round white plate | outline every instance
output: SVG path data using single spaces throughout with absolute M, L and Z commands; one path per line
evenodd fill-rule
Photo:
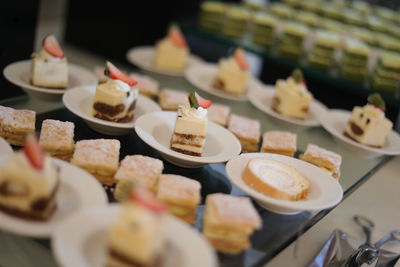
M 121 212 L 121 207 L 118 203 L 106 206 L 98 207 L 83 210 L 67 220 L 63 224 L 58 227 L 53 236 L 52 244 L 52 248 L 56 258 L 60 265 L 65 267 L 74 266 L 86 267 L 93 266 L 106 266 L 107 248 L 106 238 L 107 230 L 115 219 Z M 167 267 L 213 267 L 217 266 L 217 262 L 215 253 L 203 236 L 186 224 L 171 216 L 167 216 L 167 226 L 166 237 L 170 247 L 166 256 L 166 261 L 161 265 Z
M 185 73 L 185 78 L 192 84 L 196 87 L 206 92 L 219 97 L 226 99 L 238 101 L 247 101 L 248 97 L 246 94 L 241 95 L 237 95 L 233 94 L 217 89 L 212 86 L 213 82 L 218 70 L 218 66 L 215 64 L 202 63 L 194 66 L 190 66 Z M 263 87 L 262 83 L 255 78 L 251 77 L 248 82 L 247 95 L 251 91 L 255 89 Z
M 160 111 L 161 109 L 157 103 L 147 97 L 140 95 L 139 94 L 134 112 L 134 119 L 132 122 L 122 123 L 107 121 L 100 119 L 94 117 L 91 112 L 96 88 L 95 86 L 80 86 L 67 91 L 63 97 L 63 103 L 70 111 L 84 120 L 90 128 L 100 133 L 108 135 L 123 135 L 129 133 L 135 126 L 135 121 L 144 114 L 156 111 Z
M 341 186 L 338 181 L 330 176 L 329 173 L 319 168 L 304 161 L 294 158 L 275 154 L 263 153 L 247 153 L 230 160 L 226 166 L 226 171 L 229 178 L 233 183 L 256 200 L 261 206 L 275 213 L 289 214 L 293 214 L 304 211 L 320 210 L 332 207 L 339 203 L 343 195 L 343 191 Z M 278 161 L 294 168 L 308 179 L 310 183 L 310 189 L 306 200 L 294 201 L 282 200 L 270 197 L 256 191 L 247 185 L 242 178 L 242 174 L 248 163 L 252 158 L 265 158 Z
M 10 145 L 1 137 L 0 138 L 0 162 L 8 157 L 13 154 L 13 151 Z
M 41 238 L 49 237 L 54 231 L 57 226 L 80 209 L 97 205 L 106 205 L 107 201 L 107 197 L 103 188 L 99 182 L 87 172 L 62 160 L 52 158 L 53 162 L 60 168 L 60 186 L 56 195 L 57 209 L 48 221 L 42 222 L 36 222 L 22 219 L 0 212 L 0 228 L 7 231 L 22 235 Z
M 184 76 L 184 70 L 181 71 L 164 69 L 158 68 L 154 66 L 154 59 L 156 51 L 154 46 L 143 46 L 139 47 L 132 48 L 128 50 L 126 55 L 127 59 L 130 63 L 134 64 L 143 69 L 149 71 L 166 75 L 175 76 Z M 204 61 L 202 59 L 192 54 L 190 54 L 188 58 L 188 66 L 196 65 Z
M 377 148 L 364 145 L 353 140 L 343 135 L 346 126 L 351 116 L 351 111 L 334 109 L 326 112 L 322 113 L 320 117 L 322 125 L 326 130 L 334 136 L 336 140 L 346 148 L 351 151 L 356 153 L 361 156 L 368 158 L 372 158 L 384 155 L 400 155 L 400 135 L 393 130 L 389 134 L 385 144 L 382 148 Z
M 272 102 L 273 97 L 275 93 L 275 86 L 264 86 L 255 88 L 248 93 L 248 97 L 250 102 L 256 107 L 260 110 L 269 115 L 277 119 L 293 124 L 306 127 L 316 126 L 320 126 L 319 115 L 320 113 L 325 111 L 326 107 L 315 99 L 312 102 L 310 106 L 310 111 L 308 117 L 304 120 L 297 119 L 285 116 L 275 111 L 271 108 Z
M 176 112 L 169 112 L 164 111 L 160 112 L 155 112 L 144 115 L 136 121 L 135 131 L 142 140 L 150 146 L 159 151 L 166 160 L 178 166 L 190 168 L 195 168 L 207 164 L 225 162 L 239 154 L 241 150 L 241 146 L 237 138 L 229 131 L 225 128 L 213 122 L 209 121 L 204 149 L 201 157 L 187 155 L 174 151 L 170 149 L 170 140 L 173 133 L 176 119 Z
M 60 100 L 63 94 L 69 89 L 77 86 L 97 84 L 98 81 L 95 75 L 90 71 L 84 68 L 74 64 L 70 63 L 68 64 L 69 72 L 69 78 L 68 87 L 65 89 L 55 89 L 39 87 L 32 85 L 30 81 L 31 79 L 31 60 L 25 60 L 13 63 L 7 66 L 3 71 L 5 78 L 10 82 L 20 87 L 28 94 L 33 97 L 39 98 L 43 100 L 55 101 Z

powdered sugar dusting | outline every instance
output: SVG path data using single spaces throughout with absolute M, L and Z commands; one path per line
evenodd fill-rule
M 228 129 L 232 132 L 240 137 L 247 138 L 253 138 L 258 140 L 260 137 L 260 122 L 256 120 L 251 119 L 234 114 L 232 114 L 229 121 Z

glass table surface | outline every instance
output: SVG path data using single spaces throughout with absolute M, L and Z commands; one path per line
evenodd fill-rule
M 200 93 L 214 102 L 229 105 L 233 113 L 260 120 L 262 132 L 269 130 L 282 130 L 294 132 L 298 135 L 298 151 L 303 152 L 308 144 L 312 143 L 336 152 L 342 155 L 341 177 L 339 181 L 344 191 L 344 197 L 349 194 L 367 179 L 369 175 L 385 164 L 391 157 L 382 157 L 368 160 L 360 157 L 350 152 L 338 144 L 330 134 L 321 127 L 305 128 L 278 121 L 257 109 L 249 102 L 238 102 L 224 99 L 202 92 Z M 304 212 L 294 215 L 282 215 L 273 213 L 263 209 L 253 201 L 263 221 L 262 229 L 252 234 L 252 248 L 236 256 L 219 255 L 220 266 L 261 266 L 292 242 L 307 229 L 319 221 L 329 210 L 317 212 Z M 50 239 L 34 239 L 20 236 L 0 231 L 0 266 L 57 266 L 50 247 Z M 26 108 L 35 110 L 37 114 L 37 130 L 41 123 L 41 121 L 48 118 L 73 121 L 75 125 L 75 141 L 93 138 L 115 138 L 96 133 L 92 130 L 80 119 L 67 110 L 61 102 L 48 102 L 23 96 L 0 101 L 0 105 L 10 106 L 16 108 Z M 165 168 L 163 173 L 177 173 L 198 180 L 202 185 L 202 200 L 208 193 L 221 192 L 236 195 L 247 195 L 230 183 L 225 171 L 225 164 L 212 164 L 196 169 L 186 169 L 176 166 L 164 161 Z M 121 142 L 121 158 L 128 154 L 146 154 L 154 157 L 161 158 L 157 152 L 141 141 L 139 137 L 133 131 L 129 134 L 118 138 Z M 172 77 L 136 69 L 132 66 L 114 63 L 125 70 L 141 72 L 154 78 L 160 82 L 161 88 L 172 88 L 188 92 L 194 89 L 192 85 L 182 77 Z M 106 59 L 85 52 L 75 48 L 67 46 L 65 52 L 70 61 L 90 69 L 96 66 L 103 66 Z M 203 204 L 199 208 L 196 226 L 199 230 Z

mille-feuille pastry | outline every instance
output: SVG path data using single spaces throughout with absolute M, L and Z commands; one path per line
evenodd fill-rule
M 305 83 L 303 77 L 302 73 L 300 69 L 295 69 L 290 77 L 285 80 L 277 80 L 275 87 L 276 87 L 275 93 L 272 100 L 271 107 L 273 110 L 285 116 L 303 120 L 307 118 L 313 98 L 312 94 L 308 91 Z
M 228 124 L 228 130 L 232 132 L 239 140 L 241 144 L 243 152 L 256 152 L 259 150 L 260 130 L 260 123 L 259 121 L 244 117 L 235 114 L 231 114 Z
M 226 126 L 228 122 L 229 117 L 231 110 L 232 109 L 228 106 L 220 104 L 213 103 L 208 109 L 208 119 L 223 126 Z
M 156 98 L 159 92 L 159 82 L 156 80 L 150 77 L 145 75 L 141 75 L 137 73 L 131 73 L 130 76 L 132 78 L 138 82 L 135 87 L 139 90 L 139 93 L 150 98 Z
M 173 111 L 177 111 L 180 105 L 184 104 L 184 103 L 187 99 L 187 93 L 185 92 L 180 91 L 172 89 L 162 89 L 159 95 L 159 103 L 160 107 L 164 110 Z
M 4 164 L 0 167 L 0 211 L 4 212 L 10 215 L 22 218 L 27 220 L 44 221 L 48 220 L 57 208 L 57 194 L 60 182 L 59 173 L 59 169 L 51 162 L 50 158 L 46 158 L 36 139 L 32 133 L 26 137 L 23 151 L 17 152 L 8 158 Z
M 358 106 L 354 107 L 350 118 L 344 131 L 344 135 L 359 143 L 374 147 L 383 147 L 392 128 L 393 124 L 390 120 L 385 117 L 385 102 L 377 92 L 376 94 L 369 95 L 368 100 L 368 104 L 362 107 Z
M 43 47 L 41 51 L 32 55 L 31 74 L 31 83 L 36 86 L 48 88 L 66 88 L 68 85 L 68 63 L 66 58 L 61 48 L 54 35 L 51 34 L 45 37 L 43 41 Z
M 187 64 L 189 55 L 189 49 L 184 36 L 177 25 L 172 25 L 168 31 L 167 37 L 157 42 L 156 47 L 155 59 L 154 60 L 155 67 L 162 69 L 177 71 L 183 70 Z
M 309 190 L 310 184 L 306 177 L 304 176 L 294 168 L 286 164 L 277 161 L 264 158 L 254 158 L 249 161 L 242 175 L 242 178 L 245 183 L 254 190 L 263 194 L 277 199 L 295 201 L 305 199 Z
M 160 175 L 160 177 L 157 189 L 157 198 L 165 204 L 167 208 L 170 213 L 192 225 L 195 224 L 197 207 L 200 203 L 201 199 L 200 193 L 201 185 L 198 181 L 178 175 L 166 174 Z
M 92 108 L 92 113 L 94 117 L 107 121 L 118 122 L 131 122 L 134 118 L 134 111 L 138 96 L 139 91 L 133 87 L 137 82 L 122 72 L 111 63 L 107 61 L 104 73 L 109 77 L 107 81 L 103 83 L 99 83 L 96 88 Z
M 331 151 L 324 149 L 313 144 L 308 144 L 308 145 L 304 154 L 300 156 L 300 159 L 304 160 L 330 173 L 334 178 L 339 179 L 340 177 L 340 168 L 342 160 L 341 155 Z
M 81 140 L 76 143 L 75 150 L 72 158 L 71 163 L 87 171 L 99 180 L 102 184 L 110 186 L 115 183 L 114 173 L 115 174 L 118 168 L 119 163 L 119 159 L 120 141 L 113 139 L 93 139 L 91 140 Z
M 259 229 L 261 226 L 261 220 L 259 215 L 249 199 L 245 197 L 234 196 L 220 193 L 209 194 L 206 199 L 205 209 L 203 219 L 203 233 L 213 246 L 213 247 L 222 252 L 229 253 L 238 253 L 250 247 L 251 245 L 249 237 L 255 229 Z
M 143 187 L 152 192 L 156 192 L 156 187 L 159 178 L 164 168 L 162 160 L 140 155 L 130 155 L 132 156 L 127 156 L 122 160 L 119 168 L 115 175 L 116 187 L 114 193 L 114 198 L 121 202 L 129 199 L 130 194 L 132 189 L 135 185 L 139 185 Z
M 109 229 L 107 229 L 107 236 L 106 241 L 108 253 L 107 254 L 107 262 L 106 266 L 111 267 L 126 267 L 130 266 L 135 267 L 145 267 L 164 266 L 163 262 L 166 255 L 167 235 L 166 237 L 167 226 L 164 205 L 148 192 L 135 189 L 132 194 L 132 202 L 125 203 L 122 207 L 122 211 L 112 223 Z
M 51 156 L 59 158 L 68 161 L 71 159 L 74 149 L 74 130 L 75 126 L 73 122 L 54 120 L 48 119 L 43 121 L 40 133 L 39 143 L 45 152 L 46 152 Z
M 170 146 L 171 149 L 177 152 L 193 156 L 201 156 L 206 140 L 208 122 L 207 109 L 213 102 L 202 98 L 193 91 L 188 97 L 184 104 L 179 107 L 177 114 L 173 133 L 171 137 Z
M 261 152 L 279 154 L 288 156 L 293 157 L 296 151 L 297 143 L 297 135 L 293 133 L 281 131 L 266 131 L 263 136 L 263 140 L 261 150 Z
M 24 144 L 25 136 L 30 133 L 35 133 L 36 112 L 29 110 L 18 110 L 8 107 L 0 106 L 0 136 L 4 138 L 10 145 L 21 146 Z

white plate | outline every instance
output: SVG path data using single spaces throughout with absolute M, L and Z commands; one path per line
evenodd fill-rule
M 146 143 L 161 153 L 162 156 L 168 161 L 178 166 L 190 168 L 193 168 L 212 163 L 216 163 L 225 162 L 239 154 L 241 150 L 241 146 L 237 138 L 229 131 L 225 128 L 213 122 L 209 121 L 204 149 L 201 157 L 187 155 L 174 151 L 170 149 L 170 140 L 173 132 L 176 119 L 176 112 L 169 112 L 163 111 L 147 114 L 139 118 L 136 122 L 135 130 L 139 137 Z
M 218 70 L 218 66 L 214 64 L 203 63 L 194 66 L 190 66 L 185 73 L 185 78 L 192 84 L 196 87 L 206 92 L 219 97 L 226 99 L 238 101 L 247 101 L 248 97 L 246 94 L 241 95 L 237 95 L 233 94 L 217 89 L 212 86 L 213 82 Z M 247 94 L 254 89 L 260 88 L 263 86 L 262 83 L 255 78 L 254 77 L 250 77 L 247 90 Z
M 1 136 L 0 139 L 0 162 L 8 157 L 13 154 L 13 151 L 11 147 L 8 142 L 6 142 Z
M 42 222 L 36 222 L 22 219 L 0 212 L 0 228 L 7 231 L 22 235 L 42 238 L 49 237 L 54 231 L 57 226 L 62 222 L 79 210 L 83 208 L 90 207 L 94 205 L 106 205 L 107 201 L 107 197 L 103 188 L 99 182 L 87 172 L 79 168 L 64 161 L 52 158 L 53 162 L 60 167 L 60 186 L 56 196 L 57 202 L 57 209 L 48 221 Z
M 69 72 L 69 78 L 68 87 L 65 89 L 55 89 L 39 87 L 32 85 L 30 81 L 31 79 L 31 60 L 26 60 L 13 63 L 7 66 L 3 71 L 5 78 L 10 82 L 22 88 L 25 92 L 33 97 L 39 98 L 45 100 L 53 101 L 57 101 L 61 99 L 62 95 L 69 89 L 78 86 L 86 85 L 97 84 L 98 80 L 94 74 L 86 69 L 77 65 L 70 63 L 68 64 Z
M 155 53 L 156 53 L 155 47 L 151 46 L 144 46 L 132 48 L 127 52 L 126 57 L 129 62 L 136 65 L 141 68 L 145 70 L 166 75 L 173 76 L 184 76 L 184 70 L 179 71 L 175 70 L 162 69 L 155 67 L 154 62 Z M 192 54 L 190 54 L 188 58 L 188 66 L 195 65 L 204 61 L 202 59 Z
M 367 158 L 373 158 L 384 155 L 400 155 L 400 135 L 393 130 L 389 134 L 387 140 L 385 144 L 382 148 L 376 148 L 361 144 L 343 135 L 346 126 L 351 116 L 351 111 L 333 109 L 321 114 L 321 117 L 320 117 L 322 125 L 326 130 L 334 136 L 336 140 L 346 148 L 351 151 L 356 153 L 361 156 Z
M 316 126 L 320 126 L 319 115 L 320 113 L 325 111 L 326 107 L 322 104 L 314 99 L 310 106 L 310 111 L 308 117 L 304 120 L 297 119 L 285 116 L 275 111 L 271 108 L 272 102 L 273 97 L 275 93 L 275 86 L 264 86 L 263 88 L 261 87 L 255 88 L 248 93 L 248 97 L 250 102 L 256 107 L 260 110 L 277 119 L 293 124 L 306 127 Z
M 56 258 L 60 265 L 66 267 L 74 267 L 105 266 L 107 250 L 106 236 L 107 230 L 115 219 L 121 212 L 121 206 L 117 204 L 107 206 L 99 207 L 83 210 L 67 220 L 61 225 L 57 229 L 53 236 L 52 244 L 52 248 Z M 166 236 L 171 248 L 168 252 L 165 267 L 213 267 L 217 266 L 217 262 L 215 253 L 203 236 L 186 224 L 171 216 L 168 215 Z
M 294 158 L 275 154 L 263 153 L 246 153 L 248 154 L 243 154 L 229 161 L 226 166 L 226 171 L 229 178 L 233 183 L 256 200 L 261 206 L 275 213 L 289 214 L 293 214 L 304 211 L 320 210 L 332 207 L 339 203 L 343 195 L 343 191 L 341 186 L 337 180 L 333 178 L 325 171 L 304 161 Z M 242 174 L 249 161 L 254 158 L 265 158 L 278 161 L 285 164 L 289 165 L 305 176 L 310 181 L 310 190 L 306 199 L 299 201 L 292 201 L 276 199 L 265 195 L 254 190 L 245 183 L 242 178 Z
M 71 112 L 80 117 L 87 123 L 90 128 L 100 133 L 108 135 L 123 135 L 129 133 L 135 126 L 135 122 L 141 115 L 152 112 L 162 110 L 157 103 L 147 97 L 140 95 L 139 94 L 134 112 L 134 119 L 132 122 L 122 123 L 107 121 L 100 119 L 94 117 L 91 113 L 96 86 L 80 86 L 67 91 L 63 97 L 63 103 Z

